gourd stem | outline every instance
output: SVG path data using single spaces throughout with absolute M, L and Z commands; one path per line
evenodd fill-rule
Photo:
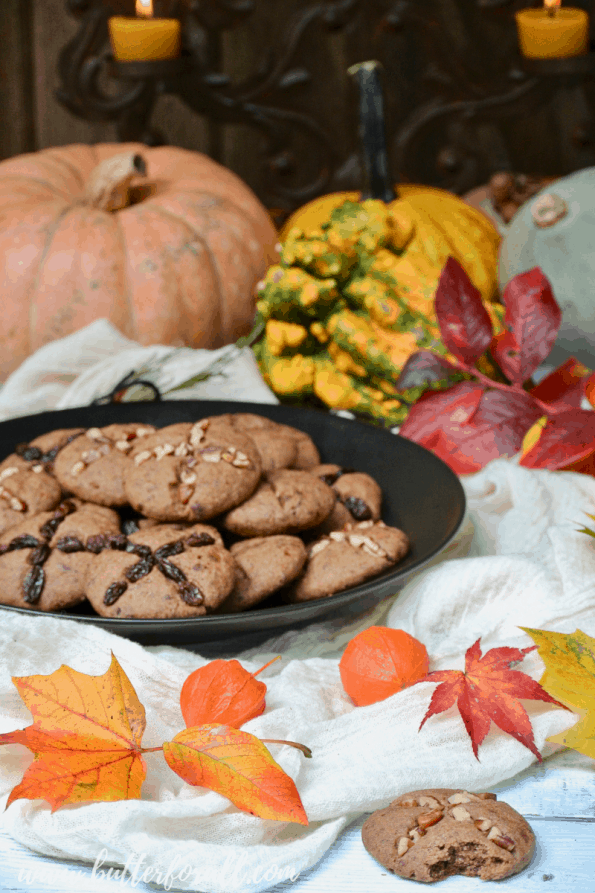
M 358 88 L 359 97 L 358 110 L 358 128 L 362 161 L 365 179 L 365 187 L 362 191 L 362 200 L 369 198 L 379 199 L 387 203 L 398 197 L 390 176 L 386 143 L 383 92 L 380 76 L 380 63 L 376 61 L 368 61 L 351 66 L 347 73 L 352 76 Z
M 92 170 L 87 182 L 83 199 L 83 203 L 99 209 L 111 212 L 117 211 L 127 207 L 130 203 L 131 184 L 134 179 L 147 173 L 145 160 L 140 154 L 133 152 L 127 152 L 105 159 Z

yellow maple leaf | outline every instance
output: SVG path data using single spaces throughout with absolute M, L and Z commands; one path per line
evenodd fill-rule
M 595 640 L 578 629 L 573 633 L 567 634 L 520 627 L 533 639 L 538 648 L 538 652 L 546 666 L 546 671 L 540 681 L 543 688 L 581 717 L 577 723 L 567 730 L 549 738 L 548 741 L 565 745 L 595 759 Z
M 48 800 L 54 810 L 66 803 L 139 798 L 146 771 L 140 744 L 145 727 L 145 712 L 129 680 L 113 654 L 110 666 L 102 676 L 89 676 L 64 665 L 51 674 L 12 678 L 21 697 L 33 716 L 35 722 L 26 728 L 0 735 L 0 744 L 18 743 L 27 746 L 35 755 L 35 759 L 26 771 L 22 781 L 12 790 L 6 806 L 19 798 Z

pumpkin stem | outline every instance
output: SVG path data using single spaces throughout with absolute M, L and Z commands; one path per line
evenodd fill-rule
M 367 188 L 362 190 L 361 200 L 370 198 L 379 199 L 387 203 L 391 202 L 398 196 L 393 186 L 389 171 L 386 143 L 383 93 L 379 70 L 382 66 L 376 61 L 368 61 L 351 66 L 347 73 L 352 76 L 357 85 L 359 93 L 358 124 L 362 159 Z
M 137 153 L 131 152 L 126 152 L 104 160 L 93 169 L 87 182 L 83 202 L 95 208 L 112 212 L 126 208 L 130 203 L 131 182 L 138 176 L 146 176 L 147 171 L 145 159 Z

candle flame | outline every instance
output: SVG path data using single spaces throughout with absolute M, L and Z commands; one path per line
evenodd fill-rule
M 153 4 L 152 0 L 136 0 L 136 15 L 140 17 L 148 18 L 153 17 Z
M 561 0 L 544 0 L 544 8 L 550 12 L 553 12 L 561 6 Z

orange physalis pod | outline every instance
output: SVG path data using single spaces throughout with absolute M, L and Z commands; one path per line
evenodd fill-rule
M 339 666 L 342 683 L 345 690 L 357 706 L 366 706 L 385 699 L 420 680 L 427 674 L 429 667 L 428 655 L 424 645 L 404 631 L 378 626 L 372 626 L 354 637 L 348 644 L 341 658 Z
M 236 659 L 229 660 L 217 659 L 194 671 L 188 676 L 181 689 L 180 704 L 184 720 L 188 728 L 209 723 L 219 723 L 238 728 L 248 721 L 262 714 L 265 708 L 266 683 L 253 678 L 276 660 L 280 659 L 280 654 L 251 675 Z

